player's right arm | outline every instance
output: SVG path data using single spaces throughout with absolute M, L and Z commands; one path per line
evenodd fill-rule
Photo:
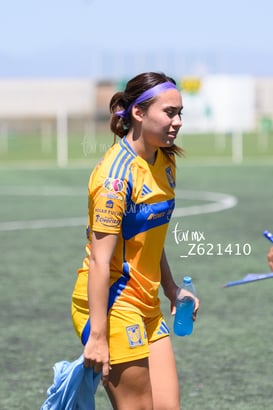
M 92 237 L 92 245 L 90 257 L 88 280 L 88 301 L 90 316 L 91 330 L 89 338 L 84 349 L 84 366 L 91 367 L 98 373 L 102 370 L 102 381 L 105 386 L 108 379 L 110 366 L 109 359 L 109 352 L 107 340 L 107 311 L 109 291 L 110 269 L 110 263 L 116 246 L 118 235 L 97 232 L 93 232 Z

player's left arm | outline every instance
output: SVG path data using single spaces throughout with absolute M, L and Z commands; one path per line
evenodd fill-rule
M 165 296 L 170 300 L 171 304 L 171 314 L 175 314 L 175 303 L 178 287 L 175 282 L 172 275 L 170 267 L 167 260 L 166 254 L 164 248 L 163 250 L 160 263 L 161 275 L 161 283 Z
M 170 300 L 171 304 L 171 314 L 175 314 L 176 309 L 175 308 L 175 304 L 177 293 L 178 288 L 179 288 L 176 284 L 173 278 L 171 271 L 166 255 L 164 248 L 163 250 L 160 263 L 161 273 L 161 284 L 163 288 L 165 296 Z M 193 316 L 194 320 L 195 318 L 200 304 L 199 300 L 196 296 L 192 295 L 194 296 L 195 306 Z

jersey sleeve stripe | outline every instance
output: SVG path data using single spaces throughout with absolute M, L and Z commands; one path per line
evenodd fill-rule
M 133 157 L 136 157 L 137 155 L 136 153 L 128 143 L 126 139 L 127 138 L 124 138 L 120 141 L 120 145 L 128 151 L 130 152 Z
M 117 155 L 110 169 L 109 176 L 112 177 L 113 177 L 114 170 L 117 164 L 120 159 L 121 155 L 123 154 L 123 150 L 120 150 L 120 151 Z

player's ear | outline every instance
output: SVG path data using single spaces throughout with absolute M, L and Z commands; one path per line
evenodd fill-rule
M 131 114 L 134 119 L 140 122 L 142 122 L 143 116 L 144 116 L 144 112 L 142 108 L 136 105 L 132 107 Z

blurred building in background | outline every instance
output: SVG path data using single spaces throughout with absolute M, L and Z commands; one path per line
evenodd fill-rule
M 102 127 L 109 118 L 109 102 L 113 93 L 124 88 L 126 81 L 103 80 L 97 81 L 85 79 L 51 79 L 39 80 L 1 79 L 0 84 L 0 124 L 5 123 L 6 127 L 19 126 L 30 126 L 36 122 L 46 123 L 51 121 L 53 126 L 60 119 L 67 118 L 71 126 L 76 125 L 79 120 L 87 125 L 95 121 L 97 126 Z M 235 129 L 246 131 L 254 131 L 262 124 L 273 120 L 273 78 L 255 78 L 250 76 L 236 75 L 208 75 L 203 77 L 191 76 L 176 79 L 182 92 L 184 104 L 184 132 L 229 132 Z
M 65 165 L 67 160 L 67 139 L 69 134 L 80 135 L 91 135 L 95 136 L 101 133 L 109 132 L 109 100 L 115 92 L 124 88 L 126 83 L 126 79 L 119 80 L 61 79 L 4 79 L 0 80 L 0 150 L 7 150 L 10 135 L 16 134 L 40 136 L 43 150 L 49 150 L 52 138 L 57 135 L 57 141 L 58 161 L 59 165 Z M 236 132 L 258 132 L 267 133 L 272 131 L 273 115 L 273 78 L 255 77 L 243 75 L 224 75 L 187 76 L 176 79 L 183 96 L 184 113 L 183 118 L 183 133 L 193 133 L 197 134 L 208 133 L 230 134 Z

